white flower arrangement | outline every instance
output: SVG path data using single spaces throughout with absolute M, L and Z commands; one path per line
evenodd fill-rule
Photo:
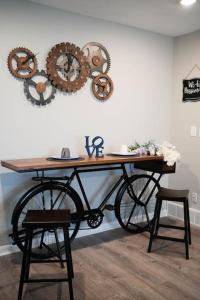
M 153 155 L 157 154 L 155 155 L 163 156 L 164 161 L 165 161 L 168 166 L 172 166 L 181 159 L 181 156 L 179 152 L 177 151 L 175 146 L 166 141 L 161 144 L 163 145 L 157 145 L 154 143 L 155 142 L 151 140 L 146 143 L 141 145 L 136 141 L 135 140 L 135 144 L 129 146 L 128 148 L 130 152 L 133 151 L 134 151 L 140 155 L 147 155 L 145 154 Z
M 168 166 L 172 166 L 178 161 L 181 159 L 181 155 L 180 154 L 176 149 L 177 148 L 168 142 L 166 141 L 161 145 L 159 146 L 157 151 L 156 154 L 159 155 L 163 155 L 163 158 L 166 163 Z

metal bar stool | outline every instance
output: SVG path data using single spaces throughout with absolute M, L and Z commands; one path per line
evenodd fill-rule
M 154 216 L 153 221 L 150 232 L 150 239 L 149 241 L 148 252 L 151 252 L 152 244 L 153 240 L 156 239 L 160 239 L 185 243 L 186 259 L 189 259 L 189 244 L 191 244 L 191 234 L 190 225 L 189 206 L 188 199 L 189 191 L 187 190 L 174 190 L 162 187 L 159 191 L 156 196 L 156 202 Z M 178 202 L 182 202 L 183 204 L 184 216 L 184 227 L 171 225 L 163 224 L 160 223 L 160 214 L 163 200 Z M 160 227 L 175 229 L 184 230 L 185 234 L 183 239 L 158 235 L 158 231 Z
M 69 235 L 70 215 L 70 210 L 29 210 L 27 213 L 23 222 L 23 226 L 26 230 L 25 245 L 25 250 L 23 254 L 20 281 L 18 295 L 18 300 L 22 300 L 23 289 L 24 283 L 53 282 L 68 282 L 69 290 L 70 300 L 74 300 L 73 293 L 72 278 L 74 277 L 71 250 Z M 62 227 L 64 238 L 64 245 L 66 257 L 66 260 L 62 260 L 61 254 L 59 253 L 59 259 L 50 260 L 44 259 L 31 260 L 31 252 L 32 246 L 33 232 L 35 229 L 50 230 L 55 230 Z M 47 263 L 61 262 L 61 264 L 66 261 L 67 271 L 67 277 L 62 278 L 42 279 L 29 279 L 29 272 L 31 263 Z

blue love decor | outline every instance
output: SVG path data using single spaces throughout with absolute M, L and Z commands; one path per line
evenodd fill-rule
M 104 149 L 104 141 L 102 137 L 98 136 L 97 136 L 92 139 L 92 143 L 90 144 L 89 140 L 90 138 L 89 136 L 85 136 L 86 140 L 86 144 L 85 147 L 89 157 L 92 157 L 95 151 L 96 153 L 95 157 L 96 155 L 97 159 L 98 157 L 102 157 L 103 156 L 102 149 Z

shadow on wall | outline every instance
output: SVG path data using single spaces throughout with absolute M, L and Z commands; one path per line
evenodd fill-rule
M 1 174 L 0 177 L 1 192 L 0 207 L 0 246 L 11 244 L 11 240 L 8 235 L 11 233 L 12 229 L 11 221 L 13 210 L 17 203 L 26 191 L 32 187 L 38 184 L 32 180 L 32 177 L 35 176 L 35 173 L 27 173 L 23 174 L 19 173 L 9 173 L 5 174 Z M 119 176 L 118 172 L 99 172 L 95 173 L 82 174 L 81 178 L 90 204 L 92 208 L 97 207 L 110 189 L 110 188 Z M 56 171 L 50 171 L 44 175 L 55 176 L 69 175 L 67 170 L 58 170 Z M 108 223 L 113 221 L 115 218 L 114 214 L 106 213 L 104 222 Z M 73 184 L 73 188 L 82 196 L 76 180 L 74 180 Z M 115 198 L 116 192 L 111 198 L 109 202 L 113 203 Z
M 191 201 L 191 194 L 192 192 L 196 192 L 199 196 L 200 194 L 200 183 L 198 177 L 193 173 L 188 164 L 186 164 L 180 163 L 182 164 L 177 164 L 177 168 L 176 173 L 171 176 L 170 174 L 169 182 L 169 186 L 170 188 L 181 189 L 189 189 L 190 193 L 189 201 L 190 203 L 190 207 L 196 208 L 196 209 L 200 210 L 200 205 L 199 200 L 196 204 Z
M 89 173 L 81 174 L 80 177 L 90 204 L 91 208 L 97 208 L 111 189 L 122 174 L 122 172 L 118 170 L 116 171 L 117 170 L 113 171 L 100 171 Z M 104 213 L 104 223 L 110 223 L 116 220 L 114 212 L 112 212 L 105 210 Z M 83 198 L 79 186 L 76 180 L 73 183 L 73 187 L 78 193 L 81 197 L 82 200 Z M 117 191 L 115 191 L 107 203 L 114 204 L 115 199 Z M 85 207 L 85 202 L 83 199 L 83 203 Z M 83 227 L 85 227 L 84 223 L 83 225 L 82 223 Z
M 27 173 L 23 174 L 19 173 L 8 173 L 6 174 L 1 174 L 0 177 L 1 188 L 0 211 L 0 246 L 12 243 L 11 242 L 8 236 L 12 229 L 11 223 L 12 213 L 14 208 L 22 195 L 29 189 L 34 186 L 38 184 L 31 179 L 36 173 Z M 81 179 L 88 197 L 89 202 L 92 208 L 96 208 L 99 205 L 122 174 L 121 170 L 105 172 L 105 171 L 91 173 L 81 174 Z M 117 222 L 114 212 L 104 211 L 105 214 L 104 223 L 108 223 Z M 48 171 L 47 176 L 57 176 L 68 175 L 72 171 L 60 170 L 54 171 Z M 81 192 L 75 179 L 72 186 L 78 192 L 82 199 L 83 199 Z M 155 199 L 149 203 L 149 212 L 153 212 L 155 203 Z M 108 202 L 109 203 L 114 204 L 115 199 L 118 188 L 111 197 Z M 136 170 L 132 170 L 127 166 L 127 170 L 130 175 L 141 173 Z M 144 171 L 140 172 L 144 174 Z
M 0 213 L 0 246 L 10 243 L 10 239 L 8 236 L 11 231 L 11 219 L 13 210 L 20 197 L 21 197 L 26 190 L 30 188 L 33 184 L 31 181 L 31 174 L 22 174 L 9 173 L 5 174 L 1 174 L 0 177 L 1 186 Z
M 35 173 L 18 173 L 10 172 L 12 173 L 0 174 L 0 186 L 1 190 L 0 193 L 1 197 L 0 202 L 0 246 L 6 245 L 11 243 L 9 236 L 8 236 L 12 229 L 11 221 L 13 210 L 22 195 L 29 189 L 37 184 L 39 184 L 32 180 L 32 177 L 36 175 Z M 57 169 L 56 171 L 49 171 L 48 174 L 50 176 L 64 175 L 64 173 L 61 169 L 58 173 Z

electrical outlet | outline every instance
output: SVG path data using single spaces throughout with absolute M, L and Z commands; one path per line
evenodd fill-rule
M 191 198 L 193 203 L 197 203 L 198 201 L 198 196 L 196 192 L 192 192 L 191 194 Z
M 191 137 L 196 137 L 197 135 L 197 127 L 194 125 L 193 124 L 190 128 L 190 133 Z

